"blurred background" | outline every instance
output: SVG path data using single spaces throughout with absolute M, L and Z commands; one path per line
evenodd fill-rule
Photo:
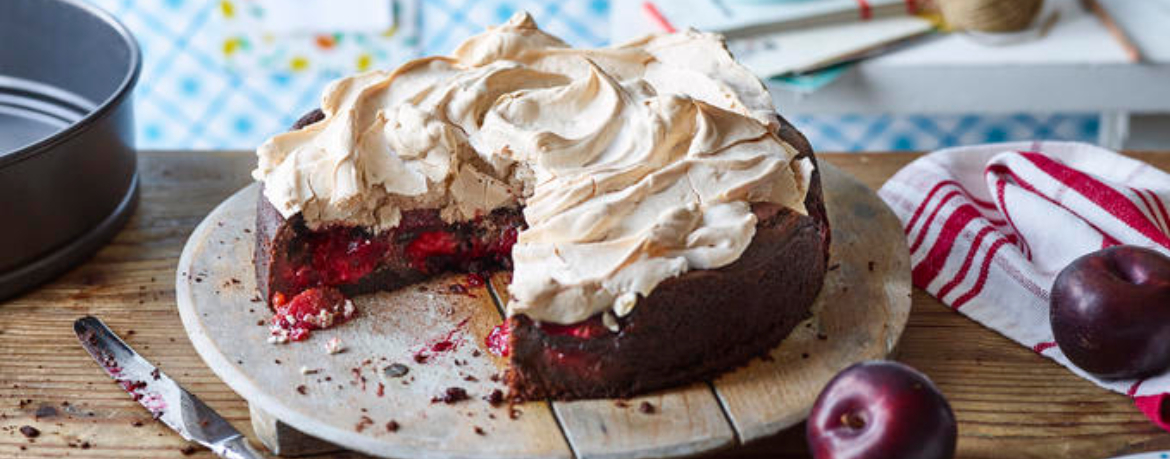
M 733 51 L 768 81 L 780 112 L 800 128 L 820 151 L 928 150 L 957 145 L 1029 139 L 1078 140 L 1117 148 L 1170 150 L 1170 0 L 1047 0 L 938 0 L 934 7 L 909 0 L 388 0 L 89 0 L 118 16 L 137 36 L 146 59 L 135 100 L 140 149 L 252 149 L 316 105 L 321 89 L 332 79 L 361 70 L 392 67 L 422 55 L 449 54 L 463 39 L 526 9 L 541 27 L 575 46 L 600 46 L 624 41 L 644 33 L 693 27 L 726 33 Z M 990 8 L 1006 2 L 1000 18 L 988 19 Z

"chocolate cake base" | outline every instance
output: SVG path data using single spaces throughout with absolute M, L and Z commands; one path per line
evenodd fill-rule
M 822 287 L 829 253 L 830 233 L 824 207 L 819 171 L 813 173 L 805 202 L 808 216 L 771 204 L 753 204 L 758 220 L 754 239 L 740 259 L 730 265 L 714 270 L 695 270 L 661 283 L 626 317 L 618 319 L 619 331 L 587 334 L 562 333 L 566 326 L 541 326 L 521 314 L 507 319 L 510 366 L 506 379 L 513 397 L 528 399 L 565 399 L 623 397 L 702 380 L 747 363 L 751 358 L 766 354 L 783 340 L 797 324 L 811 315 L 810 308 Z M 256 273 L 263 298 L 291 289 L 283 267 L 292 262 L 289 249 L 311 234 L 297 215 L 287 221 L 261 196 L 257 214 Z M 432 271 L 400 262 L 402 246 L 391 246 L 385 264 L 358 280 L 337 287 L 348 295 L 399 288 L 434 275 Z M 778 135 L 815 163 L 815 157 L 805 138 L 784 120 Z M 488 230 L 523 224 L 514 208 L 488 217 Z M 299 128 L 321 118 L 312 112 L 297 123 Z M 480 266 L 479 271 L 507 266 L 507 262 Z M 595 328 L 601 325 L 599 316 L 590 320 Z

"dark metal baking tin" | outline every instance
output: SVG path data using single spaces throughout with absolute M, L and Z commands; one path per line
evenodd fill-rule
M 51 278 L 83 260 L 111 239 L 129 218 L 137 203 L 138 187 L 131 94 L 141 69 L 141 53 L 130 32 L 110 15 L 80 0 L 0 0 L 0 300 Z

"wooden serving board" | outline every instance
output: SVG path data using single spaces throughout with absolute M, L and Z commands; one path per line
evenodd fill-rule
M 276 454 L 297 455 L 346 448 L 381 457 L 467 458 L 522 457 L 626 458 L 684 456 L 724 448 L 770 435 L 803 420 L 821 387 L 839 370 L 858 361 L 885 357 L 892 351 L 909 317 L 911 288 L 908 254 L 900 223 L 873 192 L 831 165 L 821 162 L 833 240 L 829 274 L 812 316 L 767 357 L 712 381 L 624 400 L 597 400 L 492 406 L 485 398 L 494 390 L 507 391 L 494 377 L 506 364 L 486 351 L 482 342 L 493 326 L 501 322 L 501 276 L 491 279 L 497 288 L 471 287 L 466 276 L 453 274 L 398 291 L 355 298 L 359 317 L 334 329 L 317 331 L 307 341 L 283 345 L 267 344 L 267 307 L 257 296 L 251 259 L 257 186 L 249 186 L 222 203 L 196 228 L 183 250 L 176 276 L 177 301 L 185 329 L 199 354 L 216 375 L 249 402 L 255 432 Z M 453 387 L 465 389 L 471 399 L 451 404 L 431 401 Z M 346 351 L 328 355 L 323 343 L 338 337 Z M 391 377 L 384 369 L 394 363 L 410 368 L 405 376 Z M 641 410 L 644 401 L 654 409 Z

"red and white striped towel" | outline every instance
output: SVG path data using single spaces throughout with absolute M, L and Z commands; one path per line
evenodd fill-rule
M 1170 175 L 1142 162 L 1094 146 L 1078 143 L 1040 142 L 997 144 L 947 149 L 925 155 L 897 173 L 878 192 L 903 222 L 911 254 L 913 283 L 957 311 L 1063 365 L 1100 386 L 1133 397 L 1138 408 L 1160 426 L 1170 431 L 1170 421 L 1158 412 L 1163 399 L 1170 396 L 1170 373 L 1142 380 L 1107 381 L 1096 379 L 1072 365 L 1054 343 L 1049 320 L 1049 291 L 1057 274 L 1075 258 L 1108 246 L 1126 244 L 1148 247 L 1170 254 Z

